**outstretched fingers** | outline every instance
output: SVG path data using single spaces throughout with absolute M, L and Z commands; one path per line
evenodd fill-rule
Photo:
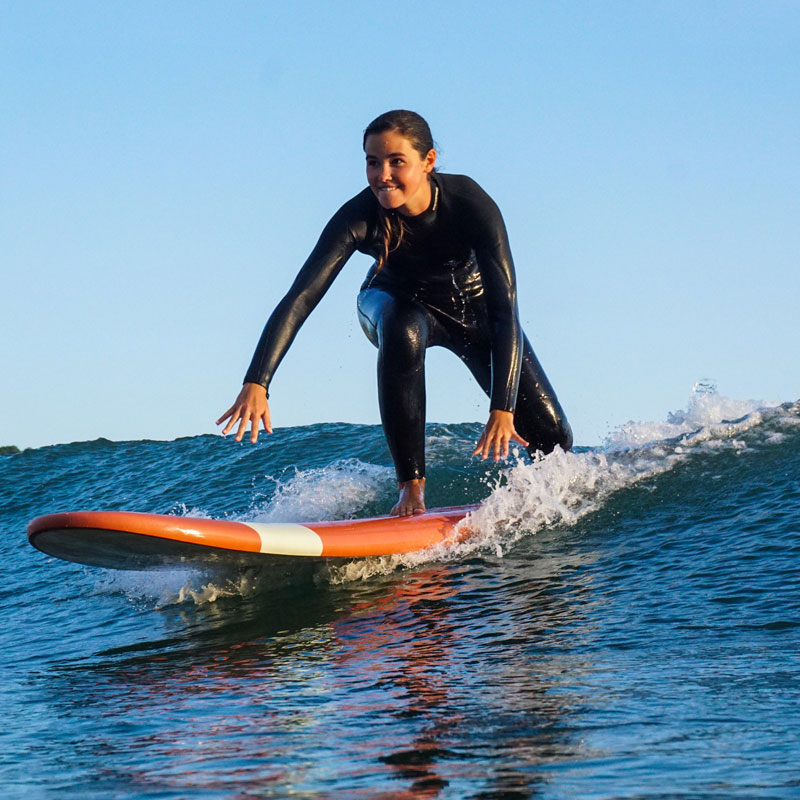
M 236 406 L 232 406 L 214 423 L 217 425 L 219 425 L 229 418 L 233 416 L 236 408 Z M 232 419 L 229 425 L 228 425 L 223 429 L 222 434 L 227 434 L 230 429 L 234 423 L 236 419 Z
M 221 433 L 226 436 L 238 424 L 235 440 L 238 442 L 242 441 L 250 424 L 250 443 L 257 443 L 260 423 L 264 426 L 265 432 L 272 433 L 272 429 L 266 390 L 262 385 L 245 383 L 234 404 L 217 420 L 216 425 L 228 421 Z
M 508 457 L 510 450 L 510 442 L 515 442 L 527 447 L 528 443 L 516 432 L 513 422 L 513 413 L 509 411 L 493 410 L 472 455 L 479 456 L 484 460 L 492 456 L 497 461 Z
M 258 423 L 256 419 L 254 425 L 250 415 L 246 412 L 241 415 L 241 417 L 235 438 L 235 441 L 239 442 L 242 441 L 246 432 L 248 422 L 251 422 L 251 434 L 250 439 L 251 443 L 255 443 L 257 441 L 258 429 Z

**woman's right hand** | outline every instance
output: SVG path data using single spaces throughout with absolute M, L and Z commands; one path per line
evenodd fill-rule
M 272 429 L 266 389 L 262 385 L 254 383 L 245 383 L 242 388 L 234 403 L 216 422 L 217 425 L 229 420 L 221 433 L 226 436 L 238 422 L 238 429 L 235 439 L 238 442 L 242 441 L 249 421 L 250 424 L 250 440 L 253 444 L 257 441 L 260 423 L 263 423 L 264 428 L 267 433 L 272 433 Z

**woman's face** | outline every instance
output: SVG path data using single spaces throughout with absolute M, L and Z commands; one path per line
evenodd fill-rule
M 368 136 L 365 143 L 367 181 L 382 207 L 389 210 L 395 210 L 408 216 L 415 216 L 428 209 L 431 198 L 429 175 L 435 166 L 436 151 L 432 149 L 423 158 L 408 139 L 396 131 L 389 131 Z

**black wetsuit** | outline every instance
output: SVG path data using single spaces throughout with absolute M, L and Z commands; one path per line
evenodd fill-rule
M 424 446 L 425 404 L 424 359 L 426 347 L 443 346 L 461 357 L 490 399 L 490 409 L 513 411 L 516 431 L 529 442 L 529 450 L 549 452 L 557 445 L 568 450 L 573 437 L 561 407 L 519 323 L 514 270 L 504 222 L 495 202 L 471 179 L 465 176 L 431 173 L 432 191 L 430 207 L 420 215 L 402 218 L 405 233 L 380 270 L 373 264 L 358 296 L 359 319 L 367 336 L 379 348 L 378 379 L 381 418 L 399 481 L 425 477 Z M 325 228 L 290 289 L 268 320 L 244 380 L 268 387 L 274 373 L 300 327 L 355 250 L 379 258 L 383 248 L 379 203 L 368 187 L 341 207 Z

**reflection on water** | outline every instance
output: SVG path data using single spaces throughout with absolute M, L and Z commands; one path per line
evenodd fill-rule
M 589 669 L 585 646 L 591 639 L 591 585 L 583 576 L 568 584 L 562 578 L 588 559 L 574 554 L 531 562 L 522 552 L 518 558 L 434 567 L 359 584 L 313 587 L 190 609 L 163 609 L 175 636 L 157 642 L 101 653 L 90 665 L 67 669 L 47 678 L 55 714 L 82 732 L 76 753 L 92 783 L 73 785 L 74 792 L 95 796 L 124 787 L 142 796 L 197 790 L 205 797 L 232 797 L 239 786 L 260 797 L 293 791 L 310 795 L 430 798 L 483 788 L 484 796 L 533 796 L 542 778 L 532 766 L 587 756 L 570 730 L 570 714 L 585 702 L 576 687 Z

